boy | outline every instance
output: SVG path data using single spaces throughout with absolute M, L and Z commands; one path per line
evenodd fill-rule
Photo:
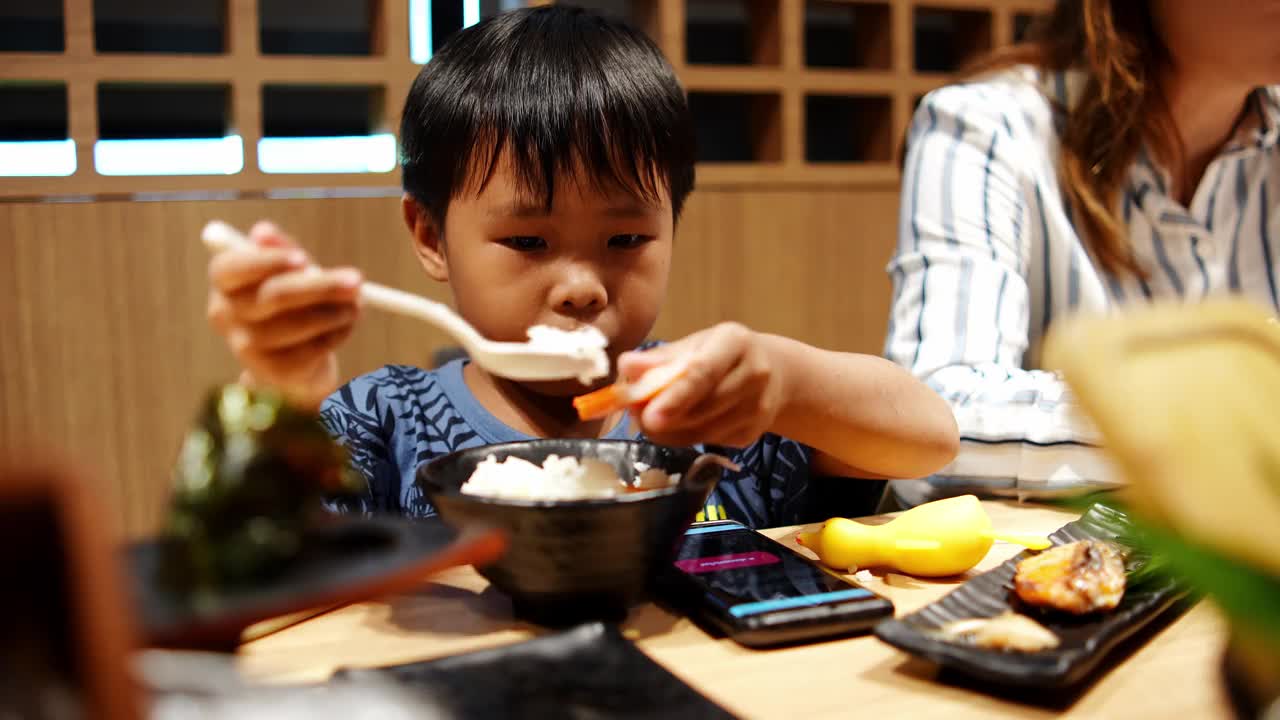
M 694 182 L 693 130 L 685 97 L 669 65 L 648 38 L 627 26 L 570 8 L 554 6 L 510 12 L 461 32 L 423 69 L 409 93 L 402 118 L 403 216 L 427 275 L 450 284 L 457 311 L 489 339 L 521 341 L 529 325 L 596 326 L 609 340 L 609 358 L 626 378 L 681 356 L 689 362 L 687 374 L 633 415 L 626 413 L 588 423 L 578 420 L 570 399 L 591 389 L 572 381 L 517 384 L 459 359 L 435 371 L 389 366 L 341 386 L 334 349 L 347 337 L 359 313 L 355 298 L 362 278 L 353 268 L 316 269 L 304 252 L 270 224 L 258 224 L 250 234 L 259 247 L 222 253 L 211 261 L 210 317 L 245 369 L 247 381 L 275 386 L 296 403 L 317 408 L 369 483 L 359 509 L 427 516 L 435 512 L 413 484 L 419 464 L 458 448 L 537 437 L 634 437 L 638 431 L 655 443 L 731 445 L 743 471 L 726 474 L 705 513 L 762 527 L 872 511 L 874 497 L 862 507 L 830 506 L 833 495 L 878 491 L 879 484 L 819 477 L 885 478 L 922 476 L 950 462 L 958 441 L 952 414 L 943 401 L 899 367 L 878 358 L 825 351 L 728 323 L 645 352 L 637 352 L 653 326 L 666 290 L 676 221 Z

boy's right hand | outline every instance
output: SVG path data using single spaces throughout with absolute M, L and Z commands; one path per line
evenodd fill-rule
M 309 256 L 275 225 L 259 221 L 248 234 L 254 248 L 234 248 L 215 255 L 209 263 L 210 291 L 207 314 L 212 325 L 224 338 L 245 372 L 244 383 L 275 388 L 300 407 L 315 409 L 340 384 L 335 349 L 349 336 L 359 312 L 357 299 L 362 276 L 353 268 L 323 269 L 313 264 Z

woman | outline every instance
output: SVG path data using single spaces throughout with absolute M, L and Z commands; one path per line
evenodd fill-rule
M 1096 433 L 1076 409 L 1060 377 L 1037 368 L 1039 345 L 1053 320 L 1076 311 L 1105 312 L 1131 304 L 1170 299 L 1197 302 L 1210 295 L 1237 294 L 1276 308 L 1280 257 L 1280 148 L 1280 3 L 1275 0 L 1060 0 L 1029 42 L 997 53 L 968 82 L 939 89 L 923 99 L 908 135 L 898 249 L 888 268 L 896 287 L 885 354 L 926 380 L 953 405 L 962 434 L 962 452 L 938 483 L 1033 494 L 1113 480 L 1096 447 Z

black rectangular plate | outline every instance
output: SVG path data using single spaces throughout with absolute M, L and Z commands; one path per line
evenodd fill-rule
M 345 603 L 359 598 L 359 588 L 393 576 L 406 577 L 458 539 L 457 533 L 439 521 L 389 516 L 365 517 L 338 515 L 306 532 L 300 554 L 267 579 L 208 591 L 198 597 L 184 589 L 176 589 L 163 582 L 162 573 L 166 539 L 155 538 L 130 544 L 122 551 L 132 584 L 134 603 L 146 643 L 171 647 L 208 647 L 212 638 L 234 647 L 241 630 L 254 622 L 322 605 L 323 599 L 345 594 Z
M 1018 602 L 1010 590 L 1017 563 L 1029 554 L 1024 552 L 990 571 L 968 581 L 938 601 L 902 618 L 884 621 L 875 628 L 875 635 L 890 645 L 971 676 L 1009 686 L 1048 688 L 1066 688 L 1085 680 L 1111 650 L 1188 595 L 1186 589 L 1169 580 L 1151 581 L 1127 590 L 1120 604 L 1113 612 L 1074 617 L 1059 613 L 1041 613 L 1012 605 Z M 1056 634 L 1062 643 L 1056 648 L 1034 653 L 992 650 L 940 639 L 936 633 L 945 625 L 956 620 L 997 616 L 1011 609 L 1025 613 Z M 1122 513 L 1103 505 L 1094 505 L 1078 520 L 1067 524 L 1049 536 L 1055 545 L 1090 539 L 1117 541 L 1129 523 Z
M 446 718 L 605 718 L 689 720 L 700 719 L 730 719 L 734 717 L 649 658 L 610 624 L 593 623 L 516 644 L 431 661 L 388 667 L 370 671 L 348 670 L 341 674 L 354 678 L 365 672 L 386 673 L 412 689 L 424 693 Z

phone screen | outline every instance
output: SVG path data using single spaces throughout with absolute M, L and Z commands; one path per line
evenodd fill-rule
M 877 597 L 872 593 L 825 571 L 803 556 L 760 534 L 735 523 L 691 527 L 686 533 L 675 563 L 676 567 L 701 588 L 708 598 L 736 617 L 820 604 Z

